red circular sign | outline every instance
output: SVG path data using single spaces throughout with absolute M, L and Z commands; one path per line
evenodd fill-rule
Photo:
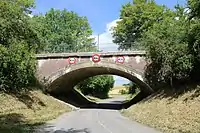
M 125 60 L 124 56 L 119 56 L 121 57 L 117 57 L 116 62 L 123 64 Z
M 75 64 L 76 62 L 76 58 L 74 57 L 70 57 L 68 60 L 69 64 Z
M 100 55 L 96 54 L 95 53 L 92 57 L 92 61 L 94 62 L 98 62 L 102 59 L 100 59 Z

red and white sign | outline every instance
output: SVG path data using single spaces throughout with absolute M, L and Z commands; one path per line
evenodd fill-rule
M 71 57 L 68 59 L 68 63 L 71 64 L 76 64 L 76 58 L 75 57 Z
M 95 62 L 99 62 L 101 60 L 100 55 L 96 54 L 95 53 L 92 57 L 92 61 Z
M 125 60 L 124 56 L 119 56 L 121 57 L 117 57 L 116 62 L 123 64 Z

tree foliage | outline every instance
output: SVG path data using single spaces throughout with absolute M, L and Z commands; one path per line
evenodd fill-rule
M 191 11 L 190 12 L 190 18 L 191 18 L 195 17 L 200 18 L 200 1 L 198 0 L 188 0 L 188 6 Z
M 197 0 L 189 0 L 188 3 L 189 10 L 185 7 L 186 8 L 176 5 L 174 10 L 170 10 L 163 6 L 160 6 L 151 0 L 148 1 L 144 0 L 136 0 L 132 3 L 133 4 L 129 3 L 123 6 L 121 12 L 120 20 L 113 33 L 114 41 L 118 44 L 121 49 L 131 49 L 133 45 L 141 47 L 145 49 L 147 53 L 147 57 L 150 61 L 147 66 L 146 72 L 146 76 L 148 80 L 150 85 L 154 86 L 154 87 L 161 83 L 166 83 L 172 85 L 180 81 L 185 81 L 190 80 L 194 77 L 199 77 L 200 72 L 198 68 L 200 67 L 200 22 L 199 18 L 200 10 L 200 2 Z
M 91 77 L 81 82 L 77 85 L 77 88 L 81 90 L 83 94 L 88 95 L 97 96 L 95 97 L 103 98 L 107 98 L 108 94 L 108 92 L 109 92 L 111 88 L 113 88 L 114 83 L 114 79 L 113 76 L 105 75 L 99 75 L 101 76 L 97 76 Z
M 31 9 L 34 5 L 34 4 L 32 0 L 1 0 L 0 3 L 0 90 L 5 90 L 5 91 L 13 89 L 17 89 L 25 87 L 29 85 L 33 82 L 34 78 L 35 68 L 35 64 L 34 60 L 33 55 L 37 46 L 37 42 L 39 42 L 40 41 L 36 33 L 32 30 L 28 21 L 29 17 L 28 15 L 30 12 L 30 7 Z
M 30 12 L 30 8 L 32 8 L 34 4 L 32 0 L 1 0 L 0 3 L 0 44 L 6 47 L 13 43 L 14 42 L 19 42 L 23 41 L 28 44 L 30 48 L 35 47 L 37 47 L 38 39 L 37 34 L 32 30 L 30 25 L 29 22 L 30 17 L 28 15 L 31 11 Z
M 121 90 L 121 94 L 134 94 L 138 93 L 139 89 L 139 86 L 135 83 L 131 81 L 132 82 L 130 82 L 127 84 L 122 85 L 126 87 L 126 90 Z
M 194 59 L 194 68 L 192 72 L 192 78 L 196 80 L 200 80 L 200 76 L 199 78 L 200 72 L 200 68 L 199 70 L 200 64 L 200 1 L 196 0 L 188 0 L 189 14 L 189 19 L 190 23 L 189 32 L 188 40 L 189 50 L 192 55 L 193 55 Z
M 139 89 L 138 85 L 133 82 L 130 82 L 128 88 L 128 94 L 133 94 L 138 93 L 136 92 L 140 90 Z
M 188 23 L 186 22 L 186 18 L 183 14 L 183 9 L 177 9 L 176 14 L 175 16 L 171 17 L 166 17 L 162 22 L 154 24 L 152 28 L 147 31 L 143 36 L 142 41 L 141 39 L 140 43 L 145 46 L 148 56 L 151 59 L 153 67 L 155 73 L 148 73 L 148 71 L 147 70 L 148 75 L 146 76 L 150 77 L 154 76 L 156 79 L 157 77 L 156 81 L 161 81 L 169 83 L 172 83 L 173 79 L 183 80 L 188 79 L 193 68 L 193 60 L 192 55 L 188 52 L 187 33 L 187 29 Z M 181 15 L 178 14 L 181 13 Z
M 74 12 L 70 11 L 65 10 L 67 9 L 61 10 L 50 9 L 45 15 L 41 15 L 35 16 L 32 19 L 33 28 L 38 31 L 39 36 L 42 37 L 43 46 L 40 47 L 43 48 L 43 51 L 40 48 L 40 52 L 51 52 L 49 53 L 55 52 L 53 53 L 66 52 L 71 52 L 92 51 L 96 51 L 96 47 L 93 44 L 93 39 L 89 37 L 92 35 L 92 30 L 90 26 L 86 17 L 79 16 L 79 15 Z
M 139 45 L 138 41 L 142 36 L 142 35 L 144 32 L 152 27 L 154 23 L 156 23 L 162 20 L 163 18 L 163 14 L 165 11 L 166 13 L 168 9 L 164 6 L 160 6 L 156 4 L 154 0 L 134 0 L 133 3 L 129 3 L 124 5 L 121 10 L 120 17 L 120 21 L 117 22 L 117 26 L 114 29 L 113 35 L 114 39 L 113 42 L 119 45 L 119 49 L 126 49 L 124 50 L 131 49 L 141 49 L 142 47 L 143 46 Z

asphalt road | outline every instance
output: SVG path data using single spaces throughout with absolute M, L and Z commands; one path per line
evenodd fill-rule
M 107 99 L 103 100 L 99 102 L 96 103 L 104 103 L 117 104 L 122 104 L 122 102 L 126 100 L 127 96 L 128 95 L 115 95 L 117 96 Z
M 153 129 L 148 127 L 140 124 L 136 122 L 131 121 L 127 118 L 121 115 L 119 111 L 115 110 L 94 109 L 78 109 L 78 110 L 68 113 L 66 113 L 62 115 L 56 119 L 47 123 L 47 124 L 40 127 L 38 129 L 37 133 L 161 133 Z M 111 100 L 110 99 L 107 101 L 112 102 L 118 100 L 115 98 Z

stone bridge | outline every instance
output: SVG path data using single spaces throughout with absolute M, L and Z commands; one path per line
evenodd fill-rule
M 48 91 L 55 93 L 64 93 L 71 89 L 81 81 L 89 77 L 98 75 L 107 74 L 117 75 L 128 79 L 138 84 L 142 92 L 152 93 L 154 91 L 145 83 L 145 79 L 143 74 L 146 64 L 145 55 L 144 51 L 127 51 L 125 52 L 107 52 L 105 53 L 101 52 L 93 53 L 95 52 L 79 53 L 64 53 L 44 54 L 40 54 L 36 55 L 38 63 L 37 70 L 37 75 L 39 79 L 48 83 Z

